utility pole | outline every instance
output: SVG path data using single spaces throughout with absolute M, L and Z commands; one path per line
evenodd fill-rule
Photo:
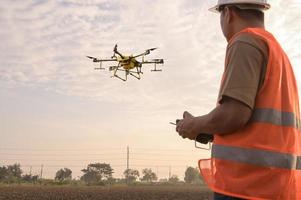
M 127 146 L 127 172 L 128 174 L 129 172 L 129 146 Z M 126 181 L 128 185 L 129 182 L 128 179 L 129 177 L 127 173 L 127 177 Z
M 129 168 L 129 146 L 127 146 L 127 171 Z
M 41 166 L 40 175 L 40 179 L 42 179 L 43 173 L 43 163 Z
M 29 173 L 31 177 L 32 173 L 32 166 L 30 166 L 30 173 Z
M 171 166 L 169 166 L 169 181 L 171 177 Z

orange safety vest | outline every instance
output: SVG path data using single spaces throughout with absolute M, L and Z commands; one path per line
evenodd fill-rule
M 264 82 L 257 95 L 252 116 L 247 125 L 241 129 L 231 134 L 225 135 L 214 134 L 214 141 L 212 146 L 211 159 L 200 160 L 199 163 L 200 172 L 209 188 L 218 193 L 236 197 L 248 199 L 295 200 L 301 200 L 301 126 L 299 104 L 297 86 L 289 59 L 276 40 L 270 33 L 260 28 L 247 28 L 238 33 L 229 41 L 229 45 L 237 35 L 247 32 L 265 41 L 269 50 L 269 54 L 267 68 Z M 227 53 L 226 58 L 225 66 L 227 66 Z

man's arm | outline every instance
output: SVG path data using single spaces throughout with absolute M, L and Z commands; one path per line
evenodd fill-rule
M 221 104 L 208 114 L 203 116 L 195 117 L 185 111 L 183 118 L 177 125 L 177 130 L 182 137 L 186 138 L 195 139 L 200 133 L 215 134 L 230 134 L 240 129 L 246 125 L 250 118 L 255 104 L 256 95 L 264 80 L 268 56 L 268 49 L 265 42 L 247 33 L 239 35 L 232 44 L 228 46 L 227 56 L 228 60 L 226 64 L 223 83 L 221 86 L 218 101 Z
M 177 127 L 176 129 L 179 134 L 184 138 L 188 138 L 194 140 L 200 133 L 213 134 L 219 134 L 221 135 L 230 134 L 238 130 L 246 125 L 250 118 L 252 114 L 252 110 L 250 107 L 243 103 L 230 97 L 224 96 L 222 101 L 219 103 L 222 103 L 209 113 L 205 115 L 197 117 L 194 117 L 189 113 L 186 110 L 183 115 L 183 119 L 177 123 Z

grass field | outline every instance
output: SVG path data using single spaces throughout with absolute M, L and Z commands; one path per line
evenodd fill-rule
M 73 186 L 75 187 L 67 186 L 0 186 L 0 200 L 63 200 L 67 199 L 92 200 L 207 200 L 211 199 L 211 192 L 206 188 L 191 186 L 130 186 L 95 187 Z

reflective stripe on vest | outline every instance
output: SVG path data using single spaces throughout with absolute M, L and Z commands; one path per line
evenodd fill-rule
M 231 161 L 249 164 L 265 167 L 272 167 L 288 169 L 294 169 L 301 170 L 301 156 L 297 156 L 290 154 L 281 153 L 261 150 L 255 149 L 249 149 L 237 147 L 233 147 L 221 145 L 213 144 L 212 151 L 212 157 L 217 159 L 221 159 Z
M 301 156 L 298 156 L 297 159 L 297 169 L 301 169 Z
M 295 128 L 299 130 L 301 130 L 301 123 L 300 119 L 297 119 L 294 113 L 288 112 L 283 112 L 272 109 L 268 109 L 256 108 L 253 113 L 251 120 L 253 122 L 257 122 L 270 123 L 276 125 Z

